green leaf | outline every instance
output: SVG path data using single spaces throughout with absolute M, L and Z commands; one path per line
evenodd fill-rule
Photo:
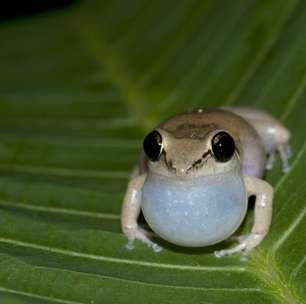
M 78 1 L 65 8 L 22 18 L 3 21 L 0 25 L 1 44 L 0 55 L 0 303 L 58 303 L 62 304 L 125 303 L 306 303 L 306 247 L 305 242 L 306 220 L 306 184 L 305 180 L 306 162 L 305 124 L 306 110 L 306 2 L 293 0 L 243 1 L 184 0 L 180 1 L 117 0 L 105 1 Z M 128 175 L 137 159 L 143 135 L 163 118 L 188 108 L 225 105 L 246 104 L 269 110 L 291 130 L 294 155 L 291 160 L 292 169 L 286 176 L 280 172 L 280 163 L 265 177 L 275 188 L 274 210 L 272 228 L 265 241 L 243 261 L 239 255 L 218 259 L 212 253 L 214 248 L 186 249 L 166 245 L 158 255 L 138 241 L 133 252 L 125 249 L 126 239 L 120 232 L 120 210 Z M 249 229 L 252 219 L 251 210 L 243 228 Z M 230 246 L 225 243 L 218 247 Z

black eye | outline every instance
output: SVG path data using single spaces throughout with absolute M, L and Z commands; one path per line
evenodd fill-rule
M 213 137 L 212 142 L 212 149 L 215 159 L 220 162 L 225 162 L 229 160 L 233 155 L 235 151 L 235 144 L 233 139 L 228 133 L 224 132 L 219 132 Z
M 152 161 L 157 161 L 159 158 L 162 152 L 162 137 L 159 132 L 155 131 L 152 131 L 146 136 L 143 143 L 143 147 L 144 151 L 148 158 Z

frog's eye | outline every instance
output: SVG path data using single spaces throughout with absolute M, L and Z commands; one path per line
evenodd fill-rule
M 162 138 L 161 134 L 157 131 L 152 131 L 146 136 L 143 143 L 143 147 L 144 151 L 148 158 L 152 161 L 157 161 L 159 158 L 161 154 L 163 149 L 162 144 Z
M 229 160 L 233 155 L 235 151 L 235 144 L 233 139 L 228 133 L 224 132 L 219 132 L 213 137 L 212 142 L 212 149 L 215 159 L 220 162 L 225 162 Z

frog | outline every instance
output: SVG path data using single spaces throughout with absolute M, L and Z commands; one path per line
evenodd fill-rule
M 269 231 L 272 219 L 273 187 L 263 179 L 266 170 L 272 170 L 276 153 L 281 157 L 283 173 L 290 170 L 289 159 L 292 153 L 289 143 L 290 139 L 290 131 L 280 122 L 265 110 L 240 106 L 209 109 L 200 108 L 190 111 L 179 113 L 163 121 L 145 136 L 138 163 L 130 176 L 122 205 L 121 220 L 121 228 L 128 241 L 126 247 L 133 250 L 135 240 L 139 240 L 158 252 L 162 250 L 161 246 L 153 240 L 155 236 L 176 245 L 186 247 L 206 247 L 234 238 L 237 242 L 234 246 L 215 251 L 215 256 L 219 258 L 237 253 L 247 254 L 262 242 Z M 254 216 L 253 226 L 248 234 L 235 237 L 235 233 L 242 224 L 247 214 L 249 201 L 251 196 L 255 197 Z M 137 222 L 141 212 L 151 231 L 144 228 Z

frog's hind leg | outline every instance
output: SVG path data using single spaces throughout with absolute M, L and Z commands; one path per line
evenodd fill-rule
M 282 165 L 283 172 L 287 172 L 290 170 L 290 166 L 289 161 L 288 161 L 292 154 L 290 145 L 287 142 L 286 144 L 280 145 L 277 147 L 277 151 L 279 152 L 280 157 L 282 161 L 283 167 Z M 266 169 L 269 170 L 273 168 L 271 167 Z
M 289 130 L 284 127 L 281 123 L 269 114 L 263 111 L 254 108 L 246 107 L 232 107 L 226 109 L 242 117 L 250 124 L 255 128 L 261 139 L 263 143 L 267 156 L 266 169 L 270 171 L 273 167 L 276 152 L 278 152 L 282 161 L 282 166 L 283 172 L 288 172 L 290 168 L 288 160 L 292 154 L 289 144 L 290 136 Z

